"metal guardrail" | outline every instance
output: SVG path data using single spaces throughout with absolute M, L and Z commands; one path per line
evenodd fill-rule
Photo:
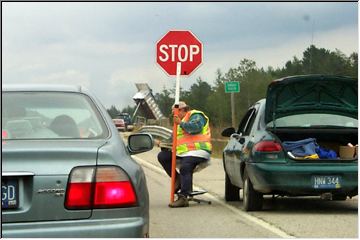
M 171 138 L 172 134 L 172 130 L 169 129 L 164 127 L 158 126 L 144 125 L 146 126 L 142 126 L 138 131 L 139 132 L 145 133 L 149 133 L 154 136 L 160 137 L 166 139 L 167 139 Z
M 138 132 L 149 133 L 154 136 L 160 137 L 166 139 L 170 139 L 168 138 L 172 137 L 172 130 L 171 130 L 167 128 L 155 125 L 145 125 L 138 130 Z M 213 137 L 212 141 L 223 142 L 228 142 L 228 140 L 226 139 L 214 139 Z

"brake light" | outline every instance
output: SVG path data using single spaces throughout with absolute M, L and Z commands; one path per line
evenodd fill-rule
M 261 152 L 280 152 L 282 149 L 281 145 L 278 143 L 274 141 L 260 141 L 262 142 L 258 142 L 254 147 L 254 151 Z
M 2 130 L 2 139 L 7 139 L 8 137 L 8 132 L 6 130 Z
M 124 206 L 131 206 L 136 204 L 136 196 L 131 183 L 128 177 L 120 168 L 110 167 L 102 167 L 97 170 L 95 189 L 94 206 L 96 208 Z
M 137 203 L 136 194 L 127 174 L 123 170 L 118 167 L 112 166 L 103 166 L 99 167 L 77 167 L 73 169 L 70 175 L 65 201 L 65 207 L 68 209 L 82 209 L 105 208 L 135 206 Z
M 67 195 L 66 204 L 67 208 L 89 208 L 91 205 L 91 183 L 70 183 L 68 186 L 68 191 Z

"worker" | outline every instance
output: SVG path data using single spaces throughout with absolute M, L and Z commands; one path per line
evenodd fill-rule
M 195 110 L 191 110 L 189 106 L 184 102 L 180 101 L 178 107 L 179 111 L 178 116 L 174 116 L 173 120 L 177 125 L 177 135 L 176 158 L 180 165 L 180 172 L 176 171 L 175 184 L 175 192 L 178 196 L 177 200 L 169 204 L 169 207 L 173 208 L 182 207 L 189 207 L 188 199 L 189 195 L 192 190 L 193 171 L 198 164 L 209 161 L 212 149 L 210 128 L 209 125 L 209 118 L 201 111 Z M 167 174 L 171 177 L 172 155 L 172 151 L 163 149 L 158 155 L 158 160 L 165 170 Z M 174 111 L 174 105 L 173 107 L 173 113 Z

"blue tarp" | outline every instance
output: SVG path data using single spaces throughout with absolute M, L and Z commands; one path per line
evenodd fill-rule
M 315 138 L 309 138 L 305 139 L 296 141 L 284 141 L 282 144 L 286 152 L 290 151 L 294 156 L 299 157 L 303 157 L 311 155 L 316 154 L 316 149 L 318 146 L 318 145 Z
M 296 157 L 304 157 L 316 154 L 318 154 L 319 158 L 322 159 L 336 159 L 337 155 L 335 151 L 323 148 L 318 145 L 315 138 L 308 138 L 303 140 L 295 141 L 284 141 L 282 144 L 286 152 L 290 152 Z

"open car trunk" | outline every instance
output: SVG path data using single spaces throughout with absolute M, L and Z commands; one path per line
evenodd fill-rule
M 272 132 L 282 143 L 286 150 L 291 149 L 290 157 L 294 158 L 300 157 L 304 157 L 304 153 L 310 153 L 311 159 L 316 159 L 317 152 L 321 153 L 321 160 L 329 159 L 354 160 L 358 158 L 355 153 L 356 147 L 346 146 L 350 143 L 354 146 L 358 143 L 357 125 L 358 109 L 358 84 L 357 79 L 339 76 L 317 75 L 303 75 L 299 76 L 293 76 L 273 81 L 268 88 L 266 97 L 265 118 L 265 123 L 268 127 L 268 131 Z M 315 138 L 317 143 L 322 149 L 317 148 L 315 154 L 315 144 L 306 145 L 302 153 L 300 148 L 297 155 L 292 157 L 293 148 L 283 141 L 295 141 L 307 139 L 308 138 Z M 337 156 L 331 152 L 327 152 L 329 149 L 334 151 Z
M 335 151 L 337 155 L 337 158 L 327 159 L 318 159 L 319 161 L 330 160 L 339 160 L 356 161 L 358 157 L 357 156 L 357 148 L 354 146 L 358 144 L 358 128 L 297 128 L 294 127 L 290 128 L 285 128 L 267 129 L 274 134 L 277 139 L 281 142 L 288 141 L 296 141 L 308 138 L 315 138 L 318 145 L 323 148 Z M 355 155 L 351 156 L 345 156 L 344 151 L 353 151 Z M 347 146 L 350 142 L 355 148 L 351 149 Z M 340 154 L 340 148 L 342 149 Z

